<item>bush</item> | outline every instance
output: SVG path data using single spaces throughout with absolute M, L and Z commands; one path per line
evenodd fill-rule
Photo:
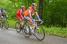
M 45 11 L 47 11 L 43 14 L 46 14 L 42 17 L 44 17 L 46 24 L 47 25 L 55 25 L 62 26 L 66 27 L 67 23 L 67 5 L 66 7 L 67 3 L 67 2 L 63 1 L 55 1 L 57 2 L 53 2 L 49 4 Z

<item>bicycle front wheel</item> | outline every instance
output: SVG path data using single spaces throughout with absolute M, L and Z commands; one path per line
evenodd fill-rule
M 34 34 L 33 34 L 37 39 L 41 41 L 44 40 L 45 36 L 45 30 L 43 26 L 39 26 L 39 28 L 34 30 Z
M 7 29 L 8 31 L 9 26 L 8 21 L 4 21 L 6 22 L 2 22 L 2 29 Z
M 16 22 L 15 27 L 17 32 L 20 33 L 21 31 L 20 27 L 20 23 L 18 22 Z
M 7 20 L 4 24 L 5 29 L 8 29 L 9 27 L 8 21 Z

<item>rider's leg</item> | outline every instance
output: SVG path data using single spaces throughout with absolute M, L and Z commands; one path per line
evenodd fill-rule
M 35 22 L 32 18 L 32 23 L 30 20 L 30 24 L 31 32 L 34 33 L 34 28 L 35 30 L 36 24 Z
M 17 21 L 19 24 L 17 26 L 18 29 L 20 29 L 20 20 L 18 18 Z
M 37 23 L 37 21 L 36 23 L 34 18 L 33 21 L 32 25 L 34 26 L 33 29 L 37 29 L 38 28 Z
M 20 21 L 20 27 L 23 28 L 24 22 L 25 21 Z

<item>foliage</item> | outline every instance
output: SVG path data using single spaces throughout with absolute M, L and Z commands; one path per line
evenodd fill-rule
M 43 8 L 44 12 L 42 16 L 44 21 L 45 21 L 44 24 L 48 26 L 54 25 L 57 26 L 62 26 L 66 27 L 67 25 L 67 0 L 44 0 L 44 7 Z M 27 8 L 31 5 L 33 1 L 31 0 L 32 1 L 28 0 L 2 0 L 4 1 L 0 0 L 0 8 L 2 8 L 6 9 L 7 13 L 8 13 L 9 19 L 17 19 L 15 18 L 17 10 L 23 5 L 27 7 L 25 8 Z M 39 0 L 34 0 L 34 2 L 38 4 Z M 8 3 L 7 4 L 7 2 L 8 2 Z
M 66 27 L 67 23 L 67 10 L 66 12 L 67 8 L 67 5 L 66 7 L 67 3 L 66 1 L 65 3 L 65 0 L 60 1 L 62 0 L 57 1 L 59 0 L 51 0 L 51 2 L 49 1 L 48 5 L 46 7 L 45 12 L 46 10 L 44 17 L 45 21 L 47 25 L 51 25 L 62 26 Z

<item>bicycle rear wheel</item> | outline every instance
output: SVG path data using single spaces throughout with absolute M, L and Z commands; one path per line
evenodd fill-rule
M 45 36 L 45 30 L 43 26 L 39 26 L 39 28 L 34 30 L 34 34 L 33 34 L 37 39 L 41 41 L 44 40 Z

